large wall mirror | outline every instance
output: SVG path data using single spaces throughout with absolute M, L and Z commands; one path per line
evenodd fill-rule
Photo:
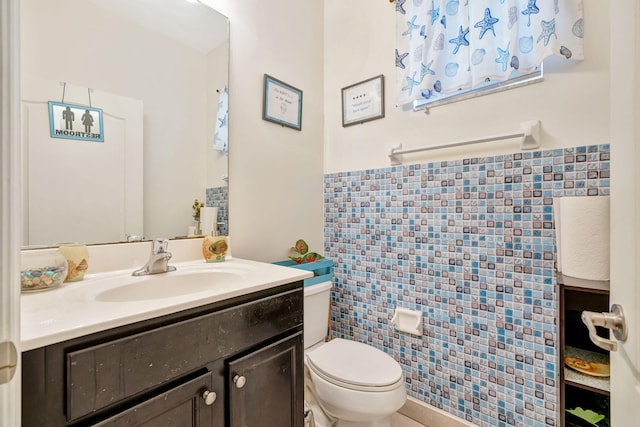
M 24 246 L 36 246 L 72 242 L 89 244 L 126 241 L 128 236 L 161 237 L 184 237 L 193 222 L 193 205 L 195 199 L 218 209 L 216 223 L 223 235 L 228 229 L 228 137 L 226 127 L 229 45 L 229 20 L 208 6 L 193 0 L 21 0 L 21 66 L 22 132 L 24 167 Z M 76 107 L 74 115 L 54 112 L 51 102 Z M 83 132 L 96 133 L 102 125 L 103 141 L 87 138 Z

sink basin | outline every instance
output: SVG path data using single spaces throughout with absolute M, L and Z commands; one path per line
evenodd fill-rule
M 197 267 L 183 268 L 171 272 L 142 276 L 132 276 L 128 273 L 116 276 L 97 279 L 91 283 L 87 282 L 84 286 L 72 287 L 65 291 L 65 298 L 72 301 L 92 303 L 108 303 L 149 302 L 158 300 L 171 299 L 176 300 L 200 294 L 213 293 L 217 294 L 235 289 L 240 286 L 247 277 L 251 276 L 252 269 L 240 266 L 217 265 L 213 268 L 203 264 Z
M 162 299 L 209 291 L 214 287 L 219 288 L 228 288 L 247 275 L 247 271 L 226 269 L 221 271 L 195 271 L 183 273 L 168 273 L 146 276 L 140 280 L 133 280 L 128 283 L 105 290 L 95 295 L 95 300 L 103 302 L 123 302 Z

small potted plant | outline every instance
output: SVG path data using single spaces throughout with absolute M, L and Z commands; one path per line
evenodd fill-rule
M 294 261 L 298 264 L 315 262 L 324 258 L 323 256 L 315 252 L 309 252 L 309 248 L 307 243 L 303 239 L 298 239 L 295 244 L 289 251 L 289 258 Z
M 195 231 L 196 236 L 201 234 L 200 223 L 200 216 L 201 208 L 204 207 L 204 203 L 198 201 L 200 200 L 196 199 L 195 200 L 192 206 L 193 213 L 192 215 L 194 219 Z
M 315 252 L 310 252 L 308 244 L 300 238 L 289 251 L 288 260 L 274 262 L 273 264 L 310 271 L 313 273 L 313 277 L 304 279 L 304 286 L 309 286 L 316 284 L 333 280 L 333 262 L 329 259 Z

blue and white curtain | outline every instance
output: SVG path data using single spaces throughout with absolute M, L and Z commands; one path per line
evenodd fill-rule
M 226 85 L 221 91 L 220 89 L 218 104 L 218 110 L 216 118 L 216 123 L 215 127 L 213 148 L 223 153 L 228 154 L 228 140 L 229 142 L 228 133 L 228 89 Z
M 396 88 L 398 106 L 417 100 L 454 92 L 460 89 L 473 87 L 483 81 L 506 81 L 516 69 L 521 75 L 534 71 L 547 56 L 554 55 L 570 59 L 583 59 L 583 33 L 582 0 L 396 0 Z

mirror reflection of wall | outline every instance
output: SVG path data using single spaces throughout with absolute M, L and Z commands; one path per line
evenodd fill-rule
M 67 83 L 66 103 L 89 105 L 89 95 L 93 94 L 92 107 L 102 108 L 102 94 L 139 101 L 142 111 L 142 161 L 137 160 L 123 149 L 114 153 L 110 161 L 121 162 L 112 166 L 105 163 L 107 158 L 93 153 L 94 161 L 101 162 L 103 180 L 98 182 L 88 156 L 79 153 L 83 150 L 98 150 L 96 142 L 47 139 L 47 143 L 62 157 L 72 157 L 73 161 L 63 166 L 67 173 L 59 173 L 56 162 L 36 165 L 25 155 L 25 178 L 36 168 L 46 168 L 48 174 L 61 179 L 41 179 L 36 183 L 26 182 L 25 202 L 29 202 L 29 194 L 64 194 L 59 205 L 68 207 L 69 229 L 64 230 L 64 221 L 47 214 L 47 209 L 26 207 L 24 244 L 29 245 L 49 245 L 63 242 L 100 243 L 125 240 L 127 234 L 143 235 L 147 238 L 184 236 L 193 221 L 191 207 L 195 198 L 206 202 L 208 206 L 218 205 L 222 231 L 227 231 L 227 153 L 213 148 L 220 91 L 227 87 L 229 43 L 228 19 L 203 4 L 177 0 L 21 0 L 21 84 L 23 107 L 36 111 L 42 110 L 48 101 L 60 102 L 63 90 L 62 81 Z M 129 181 L 123 170 L 142 171 L 142 195 L 136 197 L 142 204 L 142 223 L 120 218 L 116 226 L 107 225 L 108 218 L 129 212 L 126 203 L 137 203 L 130 190 L 139 184 Z M 110 106 L 105 109 L 105 143 L 118 134 L 127 135 L 122 127 L 113 129 L 122 118 Z M 30 227 L 31 218 L 59 231 L 57 235 L 44 237 L 36 235 L 36 227 Z M 84 207 L 100 205 L 100 210 L 82 214 Z M 104 202 L 108 198 L 124 200 L 122 206 Z M 109 236 L 90 232 L 113 229 Z M 75 142 L 74 151 L 63 151 Z M 77 166 L 77 174 L 70 170 L 74 162 Z M 33 120 L 25 126 L 37 126 Z M 74 234 L 80 227 L 84 234 Z M 112 194 L 120 189 L 125 193 Z M 29 137 L 22 140 L 29 145 Z

